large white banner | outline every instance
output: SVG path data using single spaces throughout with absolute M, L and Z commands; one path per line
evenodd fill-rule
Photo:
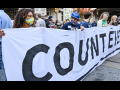
M 70 31 L 58 29 L 40 28 L 36 28 L 14 29 L 3 29 L 6 34 L 2 39 L 2 45 L 3 61 L 5 69 L 6 75 L 8 81 L 81 81 L 90 73 L 97 67 L 100 65 L 108 58 L 115 55 L 120 52 L 120 26 L 109 26 L 109 27 L 102 28 L 104 27 L 99 28 L 97 27 L 86 29 L 83 31 L 80 30 L 76 31 Z

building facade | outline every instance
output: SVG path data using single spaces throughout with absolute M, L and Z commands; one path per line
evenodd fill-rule
M 45 15 L 52 16 L 53 16 L 55 22 L 57 20 L 61 21 L 65 21 L 66 19 L 70 19 L 70 15 L 71 15 L 73 10 L 71 9 L 73 8 L 56 8 L 57 10 L 57 12 L 55 12 L 55 8 L 34 8 L 35 14 L 40 13 L 41 13 L 42 17 L 44 18 Z M 66 13 L 67 11 L 67 15 Z M 69 14 L 69 15 L 68 16 L 68 14 Z
M 57 8 L 57 12 L 55 12 L 55 8 L 30 8 L 34 10 L 36 16 L 39 12 L 40 13 L 40 15 L 41 13 L 43 20 L 45 15 L 52 16 L 53 16 L 55 22 L 57 20 L 61 21 L 65 21 L 66 19 L 70 19 L 70 15 L 71 15 L 73 11 L 72 8 Z M 20 8 L 5 8 L 5 12 L 9 15 L 11 19 L 15 19 L 14 18 L 19 9 L 22 9 Z

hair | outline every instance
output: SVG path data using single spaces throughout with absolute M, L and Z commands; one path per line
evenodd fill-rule
M 103 15 L 106 14 L 109 18 L 109 13 L 107 12 L 103 12 L 100 17 L 99 20 L 103 19 Z
M 48 17 L 48 15 L 45 15 L 45 17 Z
M 91 13 L 90 12 L 86 12 L 84 15 L 85 19 L 88 19 L 91 15 Z
M 71 21 L 68 19 L 66 19 L 66 21 Z
M 36 15 L 39 16 L 37 17 L 41 18 L 41 14 L 40 13 Z
M 23 8 L 25 9 L 20 9 L 17 13 L 15 17 L 13 28 L 22 28 L 25 22 L 26 23 L 26 21 L 25 21 L 27 16 L 29 12 L 32 12 L 33 14 L 34 19 L 35 17 L 34 13 L 32 9 L 27 9 Z M 32 27 L 35 27 L 35 24 L 33 24 Z
M 115 17 L 116 17 L 118 16 L 114 15 L 111 17 L 111 19 L 110 23 L 114 23 L 115 25 L 115 20 L 116 22 Z

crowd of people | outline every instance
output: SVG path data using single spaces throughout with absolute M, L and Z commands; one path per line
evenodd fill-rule
M 2 40 L 2 36 L 5 36 L 5 34 L 3 30 L 3 29 L 10 28 L 28 28 L 37 27 L 54 28 L 66 30 L 70 30 L 81 29 L 82 32 L 85 28 L 98 27 L 106 27 L 110 25 L 112 25 L 116 26 L 120 24 L 120 19 L 115 15 L 114 14 L 111 18 L 111 20 L 108 24 L 107 20 L 109 16 L 109 13 L 107 12 L 103 12 L 100 17 L 98 22 L 95 21 L 95 20 L 91 23 L 90 21 L 91 17 L 92 17 L 90 12 L 86 12 L 84 15 L 85 19 L 80 22 L 79 20 L 80 16 L 79 13 L 75 12 L 73 12 L 71 16 L 71 20 L 67 19 L 66 20 L 66 21 L 61 22 L 58 20 L 54 21 L 53 16 L 50 16 L 46 15 L 44 20 L 43 18 L 42 20 L 41 15 L 42 14 L 37 14 L 35 17 L 34 11 L 31 9 L 26 9 L 24 8 L 19 10 L 16 15 L 14 19 L 14 20 L 11 21 L 10 17 L 4 12 L 4 8 L 0 8 L 0 82 L 1 80 L 1 69 L 5 70 L 4 69 L 4 67 L 2 59 L 2 48 L 1 44 Z M 37 17 L 37 21 L 36 19 Z M 5 76 L 6 78 L 6 75 Z

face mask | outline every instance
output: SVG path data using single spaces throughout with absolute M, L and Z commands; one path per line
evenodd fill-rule
M 71 20 L 71 23 L 74 25 L 76 25 L 76 21 Z
M 118 21 L 118 18 L 116 18 L 116 21 Z
M 51 20 L 54 21 L 54 19 Z
M 30 25 L 32 25 L 34 22 L 34 18 L 33 17 L 29 19 L 26 19 L 26 23 Z
M 107 21 L 107 18 L 104 18 L 105 21 Z

